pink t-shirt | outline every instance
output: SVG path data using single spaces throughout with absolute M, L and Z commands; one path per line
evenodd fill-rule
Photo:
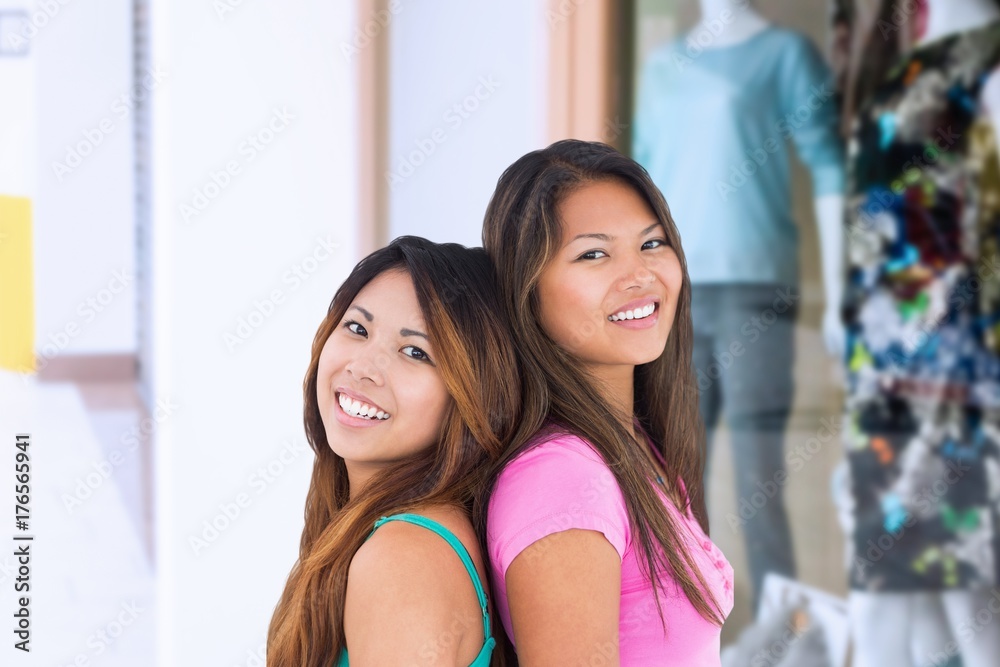
M 599 454 L 585 441 L 574 435 L 561 434 L 544 437 L 512 461 L 501 473 L 489 504 L 487 540 L 494 575 L 495 605 L 509 637 L 513 638 L 504 576 L 512 561 L 529 545 L 551 534 L 574 528 L 601 531 L 622 558 L 619 634 L 619 652 L 621 667 L 657 665 L 720 666 L 720 628 L 704 618 L 696 611 L 674 579 L 664 576 L 660 596 L 667 632 L 664 636 L 651 585 L 640 569 L 641 547 L 630 528 L 625 503 L 617 482 Z M 682 514 L 660 489 L 666 511 L 672 512 L 686 531 L 687 547 L 726 616 L 733 607 L 733 570 L 721 551 L 713 544 L 690 513 Z

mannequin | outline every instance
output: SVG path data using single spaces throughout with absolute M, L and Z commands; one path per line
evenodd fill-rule
M 843 351 L 844 333 L 839 311 L 842 295 L 842 284 L 844 248 L 842 222 L 844 199 L 842 195 L 825 195 L 814 198 L 814 214 L 818 226 L 825 305 L 822 324 L 823 342 L 828 353 L 834 358 L 839 358 Z M 691 32 L 696 35 L 706 31 L 714 35 L 720 22 L 723 26 L 707 48 L 719 48 L 741 43 L 773 25 L 758 13 L 752 0 L 700 0 L 701 18 Z
M 991 610 L 1000 606 L 994 599 L 993 591 L 987 589 L 908 592 L 885 592 L 851 591 L 849 598 L 850 615 L 856 667 L 922 667 L 926 665 L 944 665 L 960 651 L 963 667 L 985 667 L 1000 664 L 1000 633 L 996 629 L 997 615 Z M 990 0 L 924 0 L 922 9 L 927 12 L 923 34 L 918 34 L 917 48 L 958 33 L 974 30 L 1000 20 L 1000 8 Z M 988 78 L 980 94 L 980 102 L 996 133 L 1000 136 L 1000 70 L 995 70 Z M 984 628 L 976 621 L 977 613 L 984 617 L 988 612 L 992 621 Z
M 684 240 L 693 289 L 692 310 L 695 323 L 695 362 L 701 394 L 701 410 L 709 435 L 723 412 L 729 425 L 738 475 L 737 495 L 746 500 L 784 473 L 784 433 L 793 397 L 794 306 L 781 302 L 781 294 L 798 294 L 797 233 L 791 212 L 789 155 L 792 148 L 812 172 L 826 307 L 823 319 L 823 342 L 832 357 L 843 355 L 844 335 L 839 313 L 843 269 L 843 160 L 827 66 L 809 38 L 769 23 L 749 0 L 700 0 L 701 20 L 684 36 L 655 50 L 644 67 L 635 126 L 634 157 L 648 169 L 670 205 Z M 732 528 L 744 531 L 750 564 L 754 610 L 764 573 L 771 571 L 794 578 L 795 565 L 787 519 L 779 492 L 759 513 Z M 704 140 L 680 136 L 675 127 L 705 128 Z M 757 328 L 760 316 L 774 326 Z

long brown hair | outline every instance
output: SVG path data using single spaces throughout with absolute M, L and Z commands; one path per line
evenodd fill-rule
M 538 431 L 549 424 L 585 439 L 601 454 L 622 491 L 631 525 L 645 558 L 639 560 L 651 581 L 662 620 L 658 589 L 664 573 L 674 578 L 702 617 L 721 625 L 724 616 L 681 539 L 681 532 L 650 483 L 650 465 L 631 429 L 608 403 L 576 359 L 561 349 L 541 328 L 537 286 L 540 274 L 559 246 L 562 231 L 557 208 L 566 195 L 591 182 L 614 180 L 632 188 L 645 200 L 666 230 L 667 239 L 680 261 L 683 278 L 671 332 L 661 357 L 636 367 L 634 378 L 634 416 L 661 452 L 669 480 L 682 480 L 687 491 L 689 506 L 703 529 L 708 530 L 703 491 L 704 431 L 698 413 L 698 392 L 692 369 L 692 333 L 689 278 L 679 236 L 663 196 L 640 165 L 604 143 L 563 140 L 519 158 L 502 175 L 484 217 L 483 244 L 496 265 L 502 300 L 517 339 L 524 380 L 522 412 L 518 431 L 491 472 L 491 479 L 475 510 L 476 527 L 485 538 L 486 510 L 494 483 L 502 468 L 530 445 Z
M 436 244 L 418 237 L 401 237 L 362 260 L 337 291 L 313 341 L 311 361 L 303 384 L 305 434 L 316 456 L 305 508 L 305 522 L 298 555 L 268 629 L 267 654 L 268 667 L 331 667 L 346 644 L 343 617 L 349 564 L 380 516 L 413 510 L 424 505 L 445 503 L 469 509 L 487 463 L 498 458 L 509 438 L 520 404 L 517 358 L 500 308 L 492 265 L 482 248 L 469 249 L 457 244 Z M 436 446 L 398 462 L 373 476 L 360 496 L 350 497 L 345 461 L 330 448 L 317 401 L 317 373 L 321 350 L 359 292 L 373 279 L 391 269 L 403 269 L 412 277 L 419 304 L 437 355 L 436 362 L 453 402 L 442 425 Z

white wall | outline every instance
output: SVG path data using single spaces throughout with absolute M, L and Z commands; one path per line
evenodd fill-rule
M 438 242 L 453 241 L 476 246 L 481 245 L 481 225 L 486 206 L 503 170 L 524 153 L 547 146 L 545 93 L 549 26 L 545 13 L 546 3 L 530 0 L 482 3 L 447 0 L 433 3 L 433 9 L 418 3 L 405 4 L 393 20 L 391 34 L 390 138 L 389 167 L 394 175 L 390 199 L 390 237 L 406 234 L 422 235 Z
M 157 90 L 153 108 L 154 386 L 156 399 L 176 406 L 157 428 L 155 459 L 160 620 L 158 666 L 210 667 L 262 664 L 254 655 L 263 645 L 267 625 L 296 555 L 313 455 L 304 448 L 301 387 L 314 334 L 336 289 L 357 259 L 356 98 L 353 68 L 338 48 L 355 28 L 354 3 L 304 0 L 271 3 L 222 0 L 215 2 L 153 2 L 151 61 L 169 71 L 169 81 Z M 258 324 L 240 345 L 227 345 L 226 334 L 237 336 L 241 318 Z M 258 134 L 270 142 L 258 151 L 247 138 Z M 331 257 L 317 238 L 340 244 Z M 274 109 L 290 112 L 291 121 L 276 120 Z M 192 536 L 206 541 L 202 549 L 191 546 Z M 222 528 L 206 532 L 205 521 Z M 228 165 L 239 170 L 223 176 Z M 259 306 L 267 315 L 251 315 Z
M 26 56 L 0 56 L 0 88 L 4 101 L 0 106 L 0 195 L 27 197 L 33 197 L 35 193 L 35 152 L 34 148 L 35 132 L 34 124 L 35 110 L 35 56 L 30 50 Z M 30 7 L 26 1 L 16 2 L 0 2 L 0 12 L 27 11 Z M 4 33 L 0 38 L 9 39 L 9 33 Z
M 132 15 L 130 0 L 89 0 L 85 2 L 55 1 L 31 4 L 34 28 L 31 46 L 36 64 L 37 186 L 34 225 L 36 285 L 36 349 L 43 362 L 59 354 L 133 353 L 136 349 L 133 148 L 131 27 Z

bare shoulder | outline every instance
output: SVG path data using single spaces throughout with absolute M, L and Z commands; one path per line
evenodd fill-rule
M 435 660 L 427 664 L 446 664 L 475 656 L 483 640 L 478 600 L 465 568 L 450 545 L 440 536 L 427 528 L 402 521 L 390 521 L 381 525 L 356 553 L 349 568 L 345 606 L 344 627 L 352 663 L 359 657 L 361 664 L 392 664 L 418 662 L 414 656 L 433 656 Z M 419 512 L 449 528 L 469 548 L 463 535 L 474 534 L 470 522 L 463 528 L 461 520 L 468 522 L 460 512 L 453 516 L 442 510 L 438 512 Z
M 352 574 L 357 566 L 359 572 L 370 566 L 380 567 L 390 563 L 398 566 L 421 567 L 428 563 L 436 571 L 458 574 L 467 578 L 464 567 L 452 548 L 442 536 L 428 528 L 404 521 L 390 521 L 382 524 L 357 552 L 351 567 Z M 454 535 L 461 543 L 481 574 L 482 556 L 477 536 L 470 520 L 461 509 L 439 505 L 423 507 L 416 513 L 441 525 Z
M 439 534 L 425 527 L 404 521 L 390 521 L 382 524 L 357 552 L 350 565 L 348 586 L 374 588 L 384 591 L 395 585 L 417 593 L 418 599 L 428 594 L 436 595 L 449 594 L 462 589 L 456 582 L 469 578 L 464 567 L 452 548 Z M 466 543 L 468 536 L 475 537 L 470 522 L 466 527 L 461 524 L 463 517 L 452 517 L 442 510 L 438 512 L 421 512 L 421 515 L 440 523 L 457 536 L 469 552 L 478 554 L 478 545 Z

